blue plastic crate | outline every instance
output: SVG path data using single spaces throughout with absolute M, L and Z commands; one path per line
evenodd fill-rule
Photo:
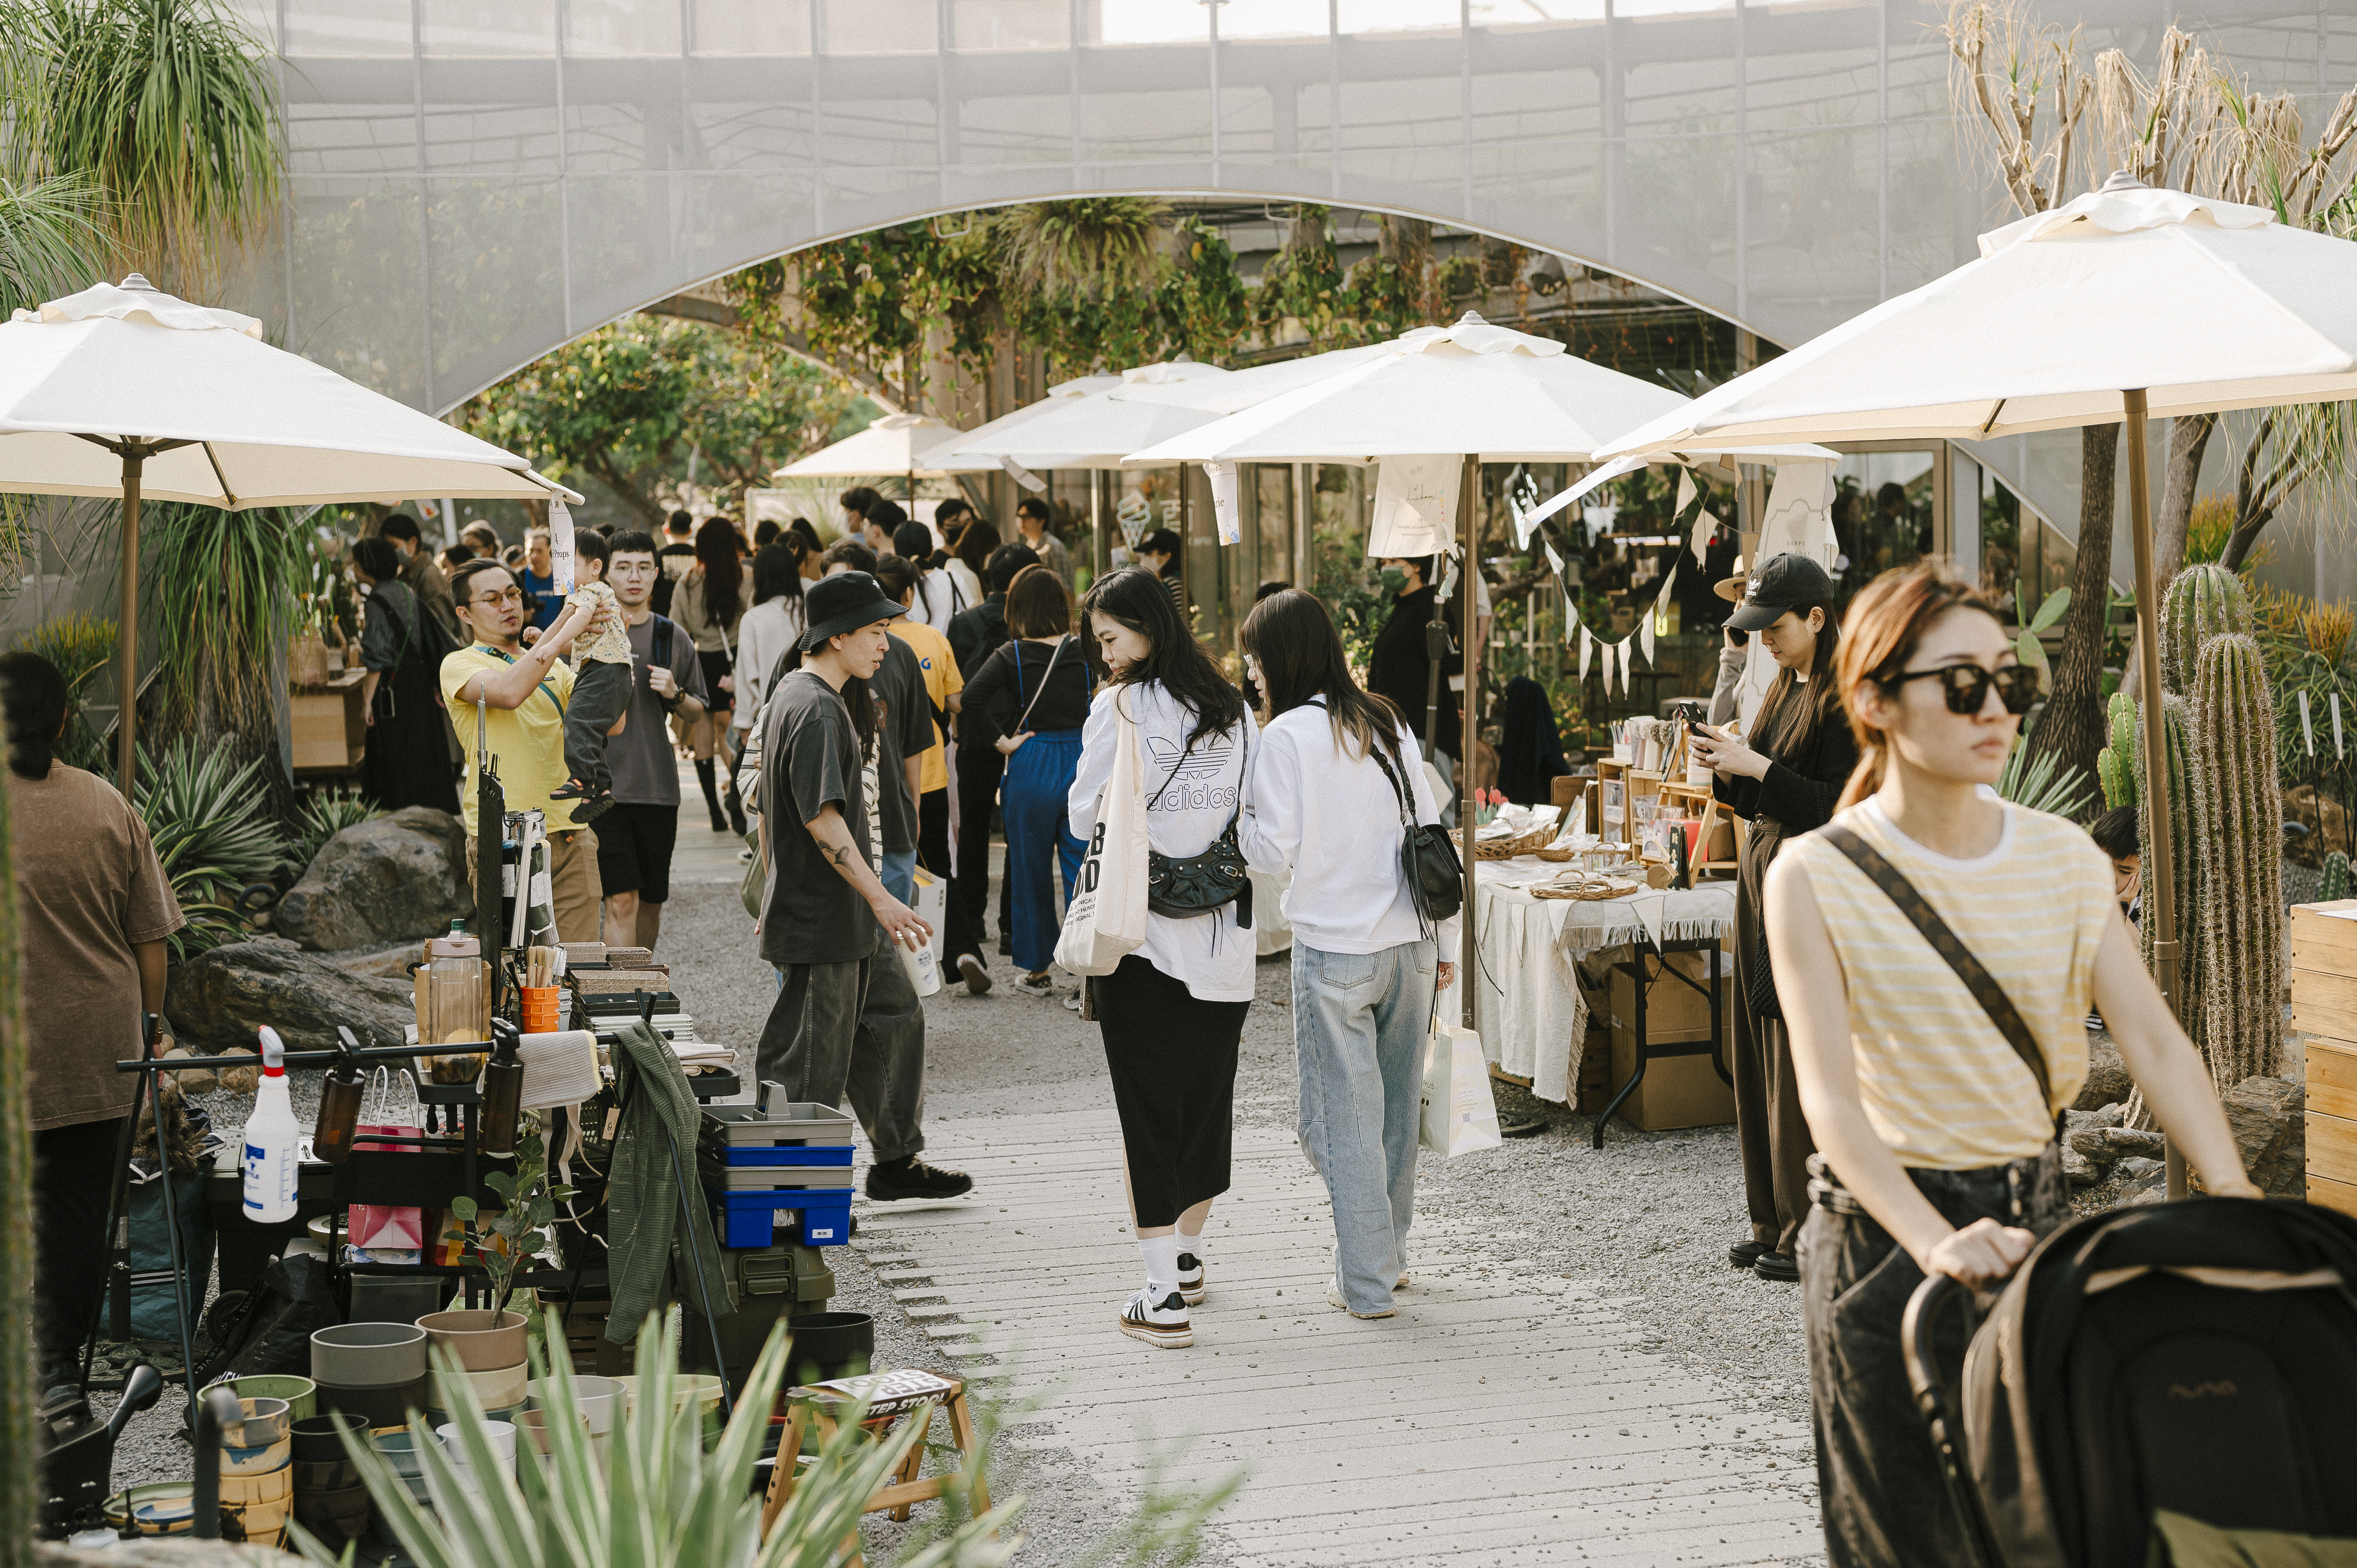
M 792 1212 L 802 1244 L 815 1247 L 845 1244 L 849 1236 L 852 1188 L 790 1189 L 721 1193 L 706 1187 L 706 1196 L 715 1206 L 716 1229 L 721 1231 L 721 1245 L 728 1249 L 760 1248 L 776 1244 L 780 1213 Z
M 853 1163 L 854 1150 L 851 1145 L 810 1145 L 774 1144 L 770 1145 L 731 1145 L 726 1148 L 724 1163 L 730 1166 L 788 1165 L 849 1167 Z

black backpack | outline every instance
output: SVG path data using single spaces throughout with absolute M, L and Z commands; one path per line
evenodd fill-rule
M 216 1350 L 198 1373 L 199 1387 L 226 1376 L 286 1374 L 310 1376 L 311 1336 L 316 1329 L 342 1323 L 325 1258 L 292 1253 L 269 1263 L 259 1284 L 239 1303 L 217 1302 L 208 1322 L 215 1330 Z
M 1986 1528 L 1986 1555 L 2014 1568 L 2144 1568 L 2157 1509 L 2230 1530 L 2262 1530 L 2308 1537 L 2357 1537 L 2357 1219 L 2301 1202 L 2205 1197 L 2092 1215 L 2054 1232 L 2032 1252 L 1971 1341 L 1962 1372 L 1961 1498 L 1968 1520 Z M 1937 1278 L 1921 1286 L 1906 1319 L 1912 1341 L 1942 1296 L 1954 1294 Z M 1916 1380 L 1929 1414 L 1942 1400 Z

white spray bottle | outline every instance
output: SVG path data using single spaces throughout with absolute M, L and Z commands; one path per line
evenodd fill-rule
M 264 1063 L 253 1111 L 243 1131 L 243 1212 L 248 1220 L 266 1224 L 279 1223 L 296 1217 L 300 1128 L 293 1112 L 284 1065 L 285 1047 L 274 1030 L 265 1026 L 258 1031 Z

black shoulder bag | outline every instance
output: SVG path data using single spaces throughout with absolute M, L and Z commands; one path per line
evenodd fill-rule
M 1238 905 L 1237 926 L 1249 930 L 1252 925 L 1251 886 L 1237 838 L 1237 823 L 1249 766 L 1249 730 L 1243 734 L 1235 811 L 1220 837 L 1200 853 L 1187 857 L 1170 857 L 1149 849 L 1147 898 L 1149 911 L 1168 918 L 1185 918 L 1209 914 L 1232 901 Z M 1148 808 L 1167 789 L 1191 753 L 1194 742 L 1190 737 L 1162 785 L 1146 798 Z
M 1386 756 L 1379 738 L 1371 739 L 1371 755 L 1390 783 L 1400 803 L 1403 831 L 1400 858 L 1402 874 L 1421 922 L 1429 928 L 1458 914 L 1462 907 L 1464 882 L 1462 862 L 1444 826 L 1416 823 L 1409 793 Z
M 2004 1038 L 2032 1073 L 2044 1105 L 2052 1107 L 2050 1073 L 2040 1047 L 2009 997 L 1910 882 L 1855 831 L 1836 822 L 1816 831 L 1855 864 L 1899 908 L 1937 953 L 1951 967 Z

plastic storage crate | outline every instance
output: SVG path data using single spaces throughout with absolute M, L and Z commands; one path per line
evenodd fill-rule
M 769 1189 L 751 1191 L 719 1191 L 706 1186 L 705 1191 L 716 1210 L 715 1218 L 722 1246 L 730 1249 L 760 1249 L 781 1243 L 782 1236 L 781 1215 L 791 1214 L 796 1239 L 802 1246 L 817 1247 L 845 1244 L 850 1232 L 851 1187 L 823 1189 Z

